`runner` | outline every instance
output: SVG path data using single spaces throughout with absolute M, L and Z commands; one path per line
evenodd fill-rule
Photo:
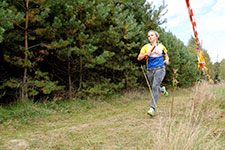
M 150 42 L 142 47 L 137 59 L 140 61 L 141 60 L 145 58 L 147 62 L 147 75 L 152 88 L 152 98 L 150 108 L 147 112 L 148 115 L 154 116 L 155 114 L 155 110 L 159 94 L 159 91 L 164 93 L 164 95 L 168 96 L 168 92 L 167 92 L 165 87 L 160 87 L 160 85 L 164 78 L 166 73 L 165 64 L 168 65 L 169 65 L 169 57 L 167 53 L 167 49 L 158 41 L 159 35 L 159 34 L 157 31 L 151 30 L 148 33 L 148 39 Z M 165 60 L 163 60 L 163 59 L 163 54 L 165 58 Z

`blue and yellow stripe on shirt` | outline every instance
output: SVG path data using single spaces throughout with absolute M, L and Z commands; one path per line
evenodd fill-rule
M 162 66 L 166 65 L 164 64 L 163 55 L 167 54 L 167 50 L 164 45 L 163 45 L 160 43 L 158 43 L 156 47 L 153 51 L 151 55 L 150 56 L 149 58 L 148 56 L 147 63 L 147 68 L 153 68 L 161 66 Z M 142 54 L 146 53 L 154 47 L 149 43 L 149 44 L 144 45 L 141 49 L 141 53 L 144 53 Z

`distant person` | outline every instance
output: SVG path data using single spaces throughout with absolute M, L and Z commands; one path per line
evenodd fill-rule
M 166 72 L 165 64 L 168 65 L 169 65 L 169 57 L 167 53 L 167 49 L 158 41 L 159 35 L 158 31 L 150 30 L 147 35 L 148 35 L 148 39 L 150 42 L 142 47 L 138 56 L 138 61 L 143 60 L 141 59 L 146 59 L 147 63 L 147 73 L 148 79 L 151 85 L 152 89 L 152 98 L 150 108 L 147 112 L 150 116 L 154 116 L 155 114 L 155 110 L 159 94 L 159 91 L 164 93 L 164 95 L 168 96 L 168 92 L 166 90 L 165 86 L 161 87 L 160 86 L 160 85 L 163 80 L 165 76 Z M 164 61 L 163 57 L 164 55 L 165 59 Z

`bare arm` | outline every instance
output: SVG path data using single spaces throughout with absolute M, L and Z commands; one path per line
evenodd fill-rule
M 150 56 L 153 51 L 154 50 L 156 46 L 153 47 L 153 48 L 146 53 L 142 53 L 140 52 L 137 59 L 138 59 L 138 61 L 142 60 L 143 59 L 147 56 Z
M 164 63 L 167 65 L 169 65 L 169 58 L 168 54 L 165 54 L 164 56 L 165 58 Z
M 146 53 L 139 53 L 137 60 L 140 61 L 143 59 L 147 56 L 149 55 Z

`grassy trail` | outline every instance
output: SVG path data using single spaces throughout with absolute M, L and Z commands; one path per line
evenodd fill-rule
M 146 114 L 150 103 L 150 94 L 147 92 L 140 92 L 136 91 L 128 92 L 122 97 L 113 100 L 105 101 L 89 101 L 78 107 L 72 101 L 70 107 L 64 109 L 46 116 L 40 117 L 35 117 L 26 123 L 22 123 L 18 121 L 10 121 L 0 124 L 0 149 L 5 150 L 59 150 L 73 150 L 78 149 L 89 150 L 114 150 L 127 149 L 131 150 L 142 149 L 203 149 L 222 149 L 224 145 L 224 116 L 216 120 L 214 116 L 206 115 L 207 108 L 192 110 L 194 102 L 193 97 L 195 92 L 195 88 L 191 89 L 178 89 L 176 92 L 174 107 L 174 115 L 171 119 L 169 115 L 172 96 L 172 91 L 169 97 L 160 95 L 157 109 L 156 116 L 152 118 Z M 214 95 L 215 97 L 222 100 L 220 93 L 206 92 L 203 99 L 212 99 Z M 216 109 L 212 112 L 219 116 L 224 110 L 224 108 Z M 219 86 L 225 91 L 224 84 Z M 200 101 L 194 105 L 199 106 Z M 207 84 L 208 90 L 210 90 L 210 86 Z M 214 123 L 210 123 L 213 119 Z M 33 109 L 37 109 L 35 106 Z

